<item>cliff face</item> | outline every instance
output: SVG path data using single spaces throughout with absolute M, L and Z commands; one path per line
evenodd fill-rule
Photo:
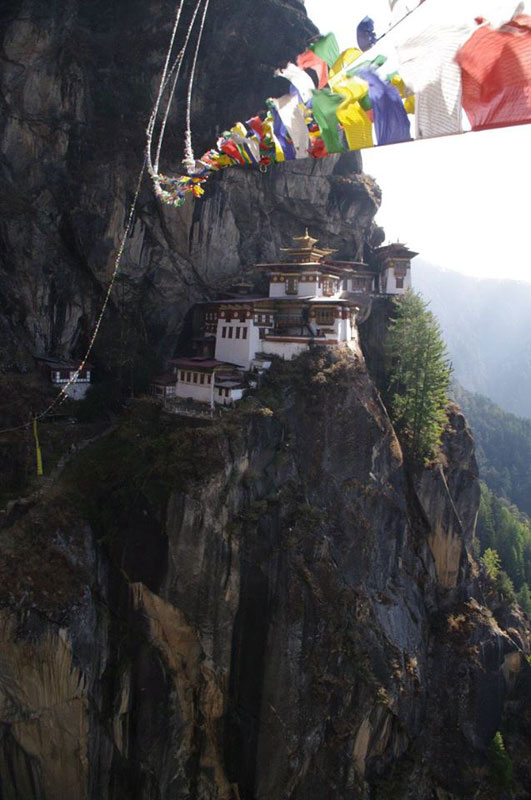
M 513 616 L 505 631 L 481 602 L 476 568 L 468 550 L 477 480 L 470 435 L 457 411 L 450 416 L 441 464 L 410 478 L 386 412 L 359 354 L 317 354 L 275 366 L 257 395 L 213 423 L 180 420 L 142 403 L 118 429 L 80 455 L 47 502 L 13 510 L 0 535 L 9 560 L 2 580 L 3 644 L 0 653 L 2 735 L 0 783 L 3 798 L 63 798 L 66 782 L 79 798 L 247 798 L 409 798 L 413 799 L 491 797 L 486 749 L 500 723 L 504 701 L 525 704 L 529 667 L 522 654 L 530 648 L 523 621 Z M 525 787 L 510 797 L 528 798 Z
M 345 800 L 428 800 L 496 796 L 488 777 L 487 746 L 499 726 L 518 759 L 512 797 L 529 798 L 525 743 L 530 683 L 526 623 L 515 613 L 494 615 L 484 606 L 481 581 L 470 553 L 478 490 L 472 442 L 461 414 L 451 412 L 439 464 L 414 474 L 408 469 L 377 389 L 382 382 L 382 343 L 389 309 L 382 302 L 360 328 L 362 350 L 346 355 L 315 354 L 274 368 L 255 397 L 211 423 L 168 416 L 149 403 L 136 404 L 109 433 L 70 461 L 61 477 L 3 514 L 0 523 L 0 795 L 3 800 L 173 800 L 322 800 L 333 796 Z M 0 8 L 2 70 L 0 272 L 0 359 L 4 370 L 31 369 L 33 351 L 74 355 L 83 350 L 109 276 L 141 157 L 144 131 L 174 11 L 172 2 L 99 2 L 10 0 Z M 340 257 L 355 258 L 379 235 L 372 222 L 380 197 L 356 155 L 281 166 L 268 173 L 231 169 L 213 179 L 205 199 L 178 212 L 161 208 L 144 186 L 123 264 L 121 284 L 104 327 L 100 366 L 110 357 L 113 316 L 128 316 L 149 347 L 170 354 L 191 304 L 257 261 L 270 259 L 306 226 Z M 208 20 L 194 109 L 197 151 L 210 144 L 220 128 L 260 107 L 264 97 L 283 91 L 270 71 L 302 50 L 313 30 L 297 0 L 222 0 Z M 166 159 L 178 161 L 179 115 L 169 133 Z

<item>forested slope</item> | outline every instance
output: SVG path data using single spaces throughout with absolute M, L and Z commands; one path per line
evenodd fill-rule
M 462 386 L 454 383 L 453 396 L 460 406 L 473 432 L 476 445 L 476 455 L 481 477 L 494 493 L 516 505 L 522 511 L 531 516 L 531 420 L 524 419 L 503 411 L 500 407 L 486 397 L 466 391 Z
M 531 318 L 529 311 L 531 304 L 531 283 L 504 280 L 478 279 L 440 268 L 417 257 L 412 264 L 414 286 L 431 304 L 431 308 L 440 322 L 453 364 L 455 378 L 469 391 L 478 392 L 489 397 L 506 411 L 531 418 Z

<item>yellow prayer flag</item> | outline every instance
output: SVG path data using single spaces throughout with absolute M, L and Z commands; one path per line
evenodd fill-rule
M 265 134 L 270 136 L 275 148 L 275 159 L 277 162 L 281 162 L 285 161 L 285 156 L 281 146 L 277 138 L 274 133 L 273 122 L 272 118 L 268 113 L 265 119 L 262 124 L 262 127 Z
M 334 87 L 334 91 L 346 98 L 338 108 L 336 113 L 339 121 L 343 127 L 350 151 L 373 146 L 372 129 L 372 123 L 366 113 L 361 107 L 358 101 L 368 93 L 368 82 L 358 77 L 354 76 L 350 78 L 344 78 Z
M 38 436 L 37 425 L 37 417 L 34 417 L 33 422 L 33 432 L 35 441 L 36 453 L 36 468 L 37 476 L 42 476 L 43 472 L 42 455 Z
M 231 132 L 234 134 L 241 136 L 245 138 L 247 137 L 247 130 L 242 122 L 239 122 L 231 128 Z
M 406 97 L 404 101 L 404 107 L 407 114 L 414 114 L 415 112 L 415 96 L 413 95 L 409 95 L 411 96 Z
M 329 84 L 333 89 L 332 83 L 332 79 L 340 74 L 341 71 L 353 64 L 361 55 L 362 51 L 355 47 L 347 49 L 341 53 L 339 57 L 329 70 Z

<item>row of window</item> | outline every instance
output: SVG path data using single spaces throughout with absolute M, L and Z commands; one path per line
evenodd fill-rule
M 324 279 L 322 282 L 322 288 L 324 296 L 331 296 L 336 292 L 337 281 L 333 279 Z M 285 281 L 285 293 L 288 295 L 296 295 L 298 291 L 299 278 L 292 278 L 288 277 Z
M 360 289 L 369 290 L 372 282 L 372 278 L 359 277 L 351 278 L 350 281 L 351 287 L 354 289 Z
M 54 372 L 54 378 L 55 382 L 67 382 L 72 378 L 75 373 L 75 370 L 62 370 Z M 90 382 L 90 373 L 84 372 L 80 372 L 77 379 L 77 382 Z
M 224 338 L 247 339 L 247 330 L 248 330 L 246 326 L 223 326 L 221 335 L 223 339 Z
M 200 373 L 181 370 L 180 373 L 180 381 L 182 382 L 198 384 L 202 385 L 207 384 L 211 384 L 211 375 L 202 372 Z

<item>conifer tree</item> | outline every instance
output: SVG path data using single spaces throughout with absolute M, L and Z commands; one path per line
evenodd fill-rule
M 408 291 L 405 295 L 395 300 L 396 314 L 389 328 L 388 345 L 388 354 L 390 365 L 390 376 L 389 389 L 392 417 L 396 428 L 411 456 L 418 461 L 427 462 L 436 452 L 446 419 L 445 410 L 451 370 L 446 349 L 437 320 L 427 307 L 427 302 L 414 292 Z

